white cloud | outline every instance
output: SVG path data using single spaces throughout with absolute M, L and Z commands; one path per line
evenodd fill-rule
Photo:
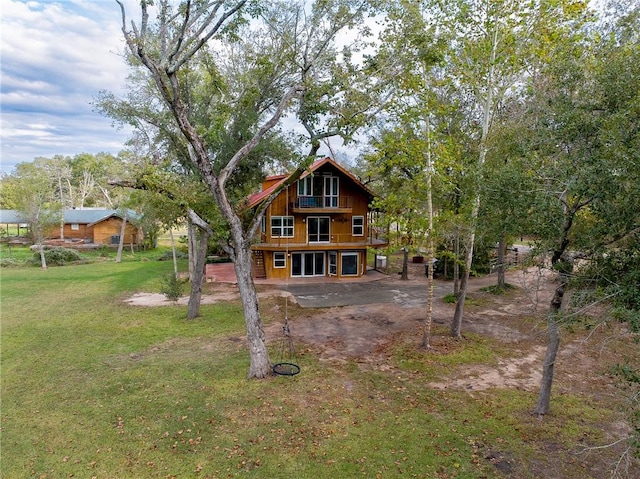
M 92 111 L 91 102 L 100 90 L 121 91 L 128 69 L 120 54 L 123 50 L 119 5 L 112 1 L 87 1 L 79 0 L 63 2 L 9 0 L 2 3 L 0 23 L 1 27 L 2 69 L 0 100 L 2 107 L 1 152 L 2 172 L 9 172 L 17 162 L 29 161 L 38 156 L 73 155 L 83 152 L 109 151 L 115 153 L 122 149 L 128 135 L 111 127 L 111 121 Z

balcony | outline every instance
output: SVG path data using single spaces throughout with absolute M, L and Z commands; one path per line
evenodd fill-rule
M 352 197 L 346 196 L 334 197 L 336 196 L 300 196 L 289 206 L 294 213 L 351 213 L 353 207 Z
M 303 250 L 316 251 L 340 249 L 360 249 L 368 247 L 381 247 L 387 245 L 387 241 L 378 238 L 359 236 L 353 236 L 349 234 L 331 234 L 329 242 L 311 242 L 305 237 L 301 242 L 301 238 L 296 238 L 276 237 L 268 238 L 266 234 L 262 233 L 256 237 L 252 245 L 253 249 L 277 251 L 281 251 L 286 249 L 295 250 Z

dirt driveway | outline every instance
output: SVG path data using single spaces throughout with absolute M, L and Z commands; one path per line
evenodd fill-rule
M 287 287 L 293 296 L 290 300 L 298 303 L 302 308 L 289 321 L 294 340 L 314 348 L 321 360 L 343 362 L 352 359 L 378 367 L 384 367 L 387 346 L 401 340 L 417 343 L 421 340 L 426 308 L 427 282 L 420 264 L 412 268 L 409 281 L 403 281 L 395 276 L 369 283 L 300 285 Z M 492 337 L 515 346 L 522 344 L 525 359 L 520 357 L 515 360 L 528 369 L 534 361 L 538 371 L 544 349 L 544 334 L 521 328 L 519 318 L 530 315 L 536 309 L 547 308 L 553 289 L 553 281 L 548 277 L 540 278 L 532 272 L 514 271 L 507 274 L 507 281 L 520 288 L 504 297 L 480 292 L 482 288 L 496 283 L 495 275 L 470 281 L 470 305 L 465 308 L 463 332 L 471 332 Z M 519 387 L 528 389 L 537 387 L 538 378 L 520 374 L 519 368 L 511 363 L 504 363 L 504 374 L 491 370 L 491 376 L 481 381 L 482 371 L 476 371 L 473 388 L 484 388 L 513 382 L 516 375 L 522 379 Z M 452 282 L 438 281 L 435 287 L 433 310 L 434 328 L 448 328 L 452 319 L 455 306 L 442 301 L 445 295 L 452 292 Z M 269 339 L 280 335 L 280 324 L 269 323 L 266 330 Z M 439 339 L 434 339 L 436 349 Z M 319 307 L 324 303 L 330 307 Z M 539 344 L 534 346 L 531 341 Z

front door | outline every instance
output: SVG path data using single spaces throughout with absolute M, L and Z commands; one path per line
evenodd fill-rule
M 328 253 L 328 272 L 329 276 L 336 276 L 337 274 L 337 256 L 338 258 L 337 252 L 333 251 L 332 251 Z
M 300 277 L 325 276 L 325 253 L 321 252 L 307 252 L 303 253 L 291 253 L 291 276 L 296 276 Z

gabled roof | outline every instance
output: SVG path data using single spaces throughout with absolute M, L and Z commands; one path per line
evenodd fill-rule
M 328 165 L 332 167 L 355 183 L 358 187 L 362 189 L 365 194 L 371 199 L 375 196 L 358 178 L 343 167 L 327 156 L 326 158 L 315 161 L 299 178 L 303 178 L 321 169 L 323 166 Z M 267 181 L 271 179 L 276 182 L 261 192 L 254 193 L 248 196 L 248 207 L 251 208 L 255 206 L 265 199 L 285 182 L 292 175 L 279 175 L 267 178 Z
M 122 218 L 122 214 L 119 210 L 109 209 L 67 209 L 63 211 L 63 218 L 65 223 L 72 223 L 93 225 L 112 217 Z M 0 210 L 0 224 L 7 224 L 26 223 L 30 222 L 23 218 L 21 213 L 15 210 Z M 140 215 L 132 210 L 127 210 L 127 219 L 134 220 L 140 219 Z

